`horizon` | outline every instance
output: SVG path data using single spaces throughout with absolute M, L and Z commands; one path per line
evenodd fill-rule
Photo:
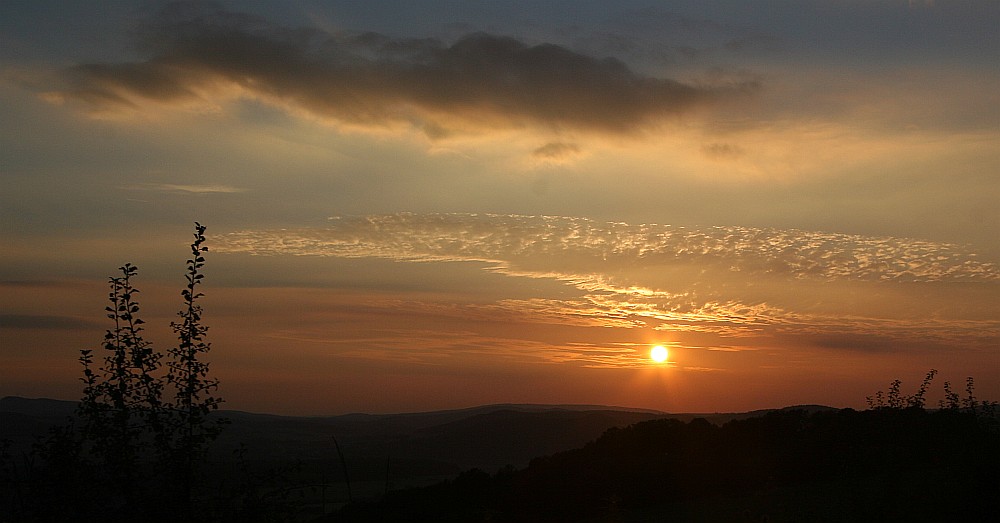
M 348 412 L 325 414 L 304 414 L 296 415 L 220 408 L 217 412 L 221 414 L 228 412 L 256 415 L 283 417 L 326 418 L 356 416 L 400 416 L 460 412 L 494 408 L 499 411 L 508 408 L 523 408 L 528 411 L 533 408 L 537 408 L 539 412 L 558 410 L 573 411 L 597 411 L 604 410 L 624 412 L 645 413 L 657 415 L 676 416 L 721 415 L 737 415 L 768 411 L 794 410 L 800 408 L 820 407 L 836 410 L 843 410 L 848 408 L 814 404 L 792 405 L 747 411 L 668 412 L 638 407 L 607 405 L 573 404 L 504 403 L 495 403 L 437 410 L 389 412 Z M 29 397 L 10 395 L 1 397 L 0 400 L 9 399 L 33 401 L 53 401 L 61 403 L 78 403 L 80 400 L 42 397 Z M 928 407 L 927 410 L 934 411 L 934 407 Z
M 108 281 L 124 263 L 134 263 L 146 338 L 162 353 L 170 347 L 193 222 L 208 226 L 203 306 L 211 349 L 208 359 L 226 409 L 289 415 L 428 412 L 494 404 L 623 405 L 669 413 L 746 412 L 786 405 L 827 405 L 857 409 L 896 378 L 909 394 L 931 368 L 938 370 L 927 404 L 936 405 L 944 381 L 960 392 L 971 375 L 979 398 L 1000 399 L 1000 101 L 1000 3 L 779 1 L 469 2 L 183 2 L 120 0 L 96 5 L 58 2 L 0 3 L 0 153 L 2 242 L 0 270 L 0 396 L 80 397 L 80 349 L 101 350 Z

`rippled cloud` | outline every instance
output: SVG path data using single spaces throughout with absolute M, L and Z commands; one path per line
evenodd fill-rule
M 726 339 L 768 339 L 791 336 L 817 346 L 851 345 L 852 336 L 882 336 L 895 340 L 990 342 L 1000 339 L 1000 323 L 990 305 L 977 303 L 977 296 L 994 292 L 1000 282 L 1000 269 L 959 246 L 912 239 L 741 227 L 690 228 L 651 224 L 603 223 L 583 218 L 476 214 L 397 214 L 333 218 L 327 228 L 232 232 L 216 240 L 216 251 L 262 255 L 332 256 L 350 258 L 375 257 L 407 262 L 477 262 L 486 270 L 512 277 L 552 279 L 577 290 L 573 298 L 542 296 L 463 305 L 451 314 L 502 321 L 619 328 L 651 327 L 656 330 Z M 956 285 L 972 292 L 960 306 L 935 301 L 936 290 L 947 287 L 952 294 Z M 891 294 L 881 302 L 860 305 L 850 290 L 854 285 L 872 294 Z
M 510 271 L 526 270 L 530 273 L 572 279 L 580 270 L 587 272 L 606 263 L 645 266 L 697 263 L 752 274 L 774 274 L 797 279 L 935 282 L 940 281 L 1000 281 L 1000 268 L 957 245 L 912 239 L 789 230 L 730 227 L 693 228 L 651 224 L 602 223 L 585 218 L 480 214 L 401 214 L 332 218 L 330 228 L 235 232 L 225 235 L 221 241 L 225 250 L 262 254 L 326 255 L 345 257 L 377 257 L 416 261 L 486 261 Z M 546 266 L 552 275 L 539 270 Z

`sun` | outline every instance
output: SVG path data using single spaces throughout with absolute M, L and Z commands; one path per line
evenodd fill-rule
M 666 361 L 668 357 L 668 350 L 663 345 L 658 345 L 653 347 L 650 351 L 650 357 L 654 362 L 658 363 L 662 363 Z

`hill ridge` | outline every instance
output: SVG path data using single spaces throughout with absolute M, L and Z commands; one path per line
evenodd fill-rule
M 647 408 L 612 405 L 584 404 L 507 403 L 506 403 L 493 403 L 464 407 L 434 410 L 381 413 L 352 412 L 337 414 L 300 415 L 225 409 L 218 410 L 220 415 L 243 415 L 295 419 L 311 419 L 315 420 L 337 418 L 363 417 L 376 418 L 475 413 L 502 410 L 511 410 L 521 412 L 540 412 L 563 411 L 573 412 L 602 411 L 638 413 L 681 418 L 757 415 L 764 415 L 770 412 L 788 410 L 837 410 L 837 407 L 815 404 L 807 404 L 743 411 L 688 412 L 670 412 Z M 0 412 L 13 412 L 30 415 L 73 414 L 78 401 L 41 397 L 32 398 L 12 395 L 0 398 Z

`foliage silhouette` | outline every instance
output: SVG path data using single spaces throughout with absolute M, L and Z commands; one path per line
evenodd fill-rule
M 197 300 L 204 295 L 197 290 L 204 276 L 201 270 L 205 262 L 203 253 L 209 250 L 204 245 L 206 227 L 195 222 L 194 242 L 190 245 L 192 256 L 187 261 L 186 287 L 181 293 L 184 299 L 183 309 L 177 313 L 181 320 L 170 323 L 178 338 L 179 344 L 167 352 L 170 358 L 166 382 L 175 389 L 174 399 L 166 405 L 168 416 L 168 429 L 159 433 L 162 442 L 161 446 L 167 455 L 169 463 L 177 469 L 183 509 L 192 516 L 193 488 L 197 472 L 197 466 L 204 458 L 207 447 L 218 435 L 221 429 L 220 419 L 210 420 L 207 415 L 218 408 L 223 399 L 213 396 L 219 385 L 218 379 L 209 378 L 209 363 L 203 359 L 210 350 L 210 344 L 204 340 L 209 329 L 201 323 L 202 309 Z
M 162 381 L 155 376 L 161 357 L 142 336 L 144 322 L 138 316 L 140 309 L 136 296 L 140 291 L 131 284 L 138 271 L 137 267 L 127 264 L 119 268 L 122 276 L 109 278 L 109 306 L 105 308 L 107 315 L 114 323 L 114 328 L 106 331 L 103 348 L 105 352 L 104 363 L 97 371 L 93 371 L 93 355 L 91 350 L 82 350 L 79 360 L 83 367 L 84 392 L 79 407 L 82 443 L 86 445 L 86 450 L 101 468 L 120 495 L 119 503 L 134 507 L 138 501 L 136 492 L 138 465 L 151 442 L 149 436 L 162 432 Z
M 132 284 L 139 268 L 128 263 L 119 268 L 121 275 L 109 278 L 108 306 L 104 309 L 114 326 L 105 332 L 100 363 L 95 362 L 94 350 L 81 350 L 79 360 L 83 370 L 83 392 L 75 420 L 55 428 L 35 445 L 34 452 L 25 458 L 22 470 L 9 476 L 25 478 L 17 484 L 26 492 L 13 505 L 12 515 L 21 520 L 52 521 L 200 521 L 208 519 L 209 513 L 195 510 L 195 504 L 207 506 L 208 501 L 195 489 L 208 446 L 216 439 L 225 420 L 208 416 L 224 400 L 214 395 L 219 381 L 210 377 L 206 358 L 211 346 L 204 340 L 208 329 L 201 322 L 198 286 L 203 279 L 205 227 L 196 222 L 191 259 L 187 260 L 187 286 L 181 293 L 184 299 L 179 321 L 170 324 L 178 338 L 177 346 L 168 350 L 167 373 L 163 373 L 163 356 L 144 337 L 137 288 Z
M 991 424 L 996 422 L 996 413 L 997 402 L 977 399 L 975 395 L 974 377 L 966 377 L 966 397 L 962 398 L 952 389 L 949 381 L 943 382 L 944 398 L 939 403 L 939 408 L 957 411 L 961 410 L 977 418 L 984 423 Z M 923 409 L 925 405 L 925 396 L 934 378 L 937 374 L 937 370 L 931 369 L 927 374 L 915 394 L 908 396 L 902 395 L 900 391 L 902 382 L 898 379 L 891 382 L 888 393 L 877 391 L 875 395 L 866 398 L 869 409 L 895 409 L 912 408 Z

